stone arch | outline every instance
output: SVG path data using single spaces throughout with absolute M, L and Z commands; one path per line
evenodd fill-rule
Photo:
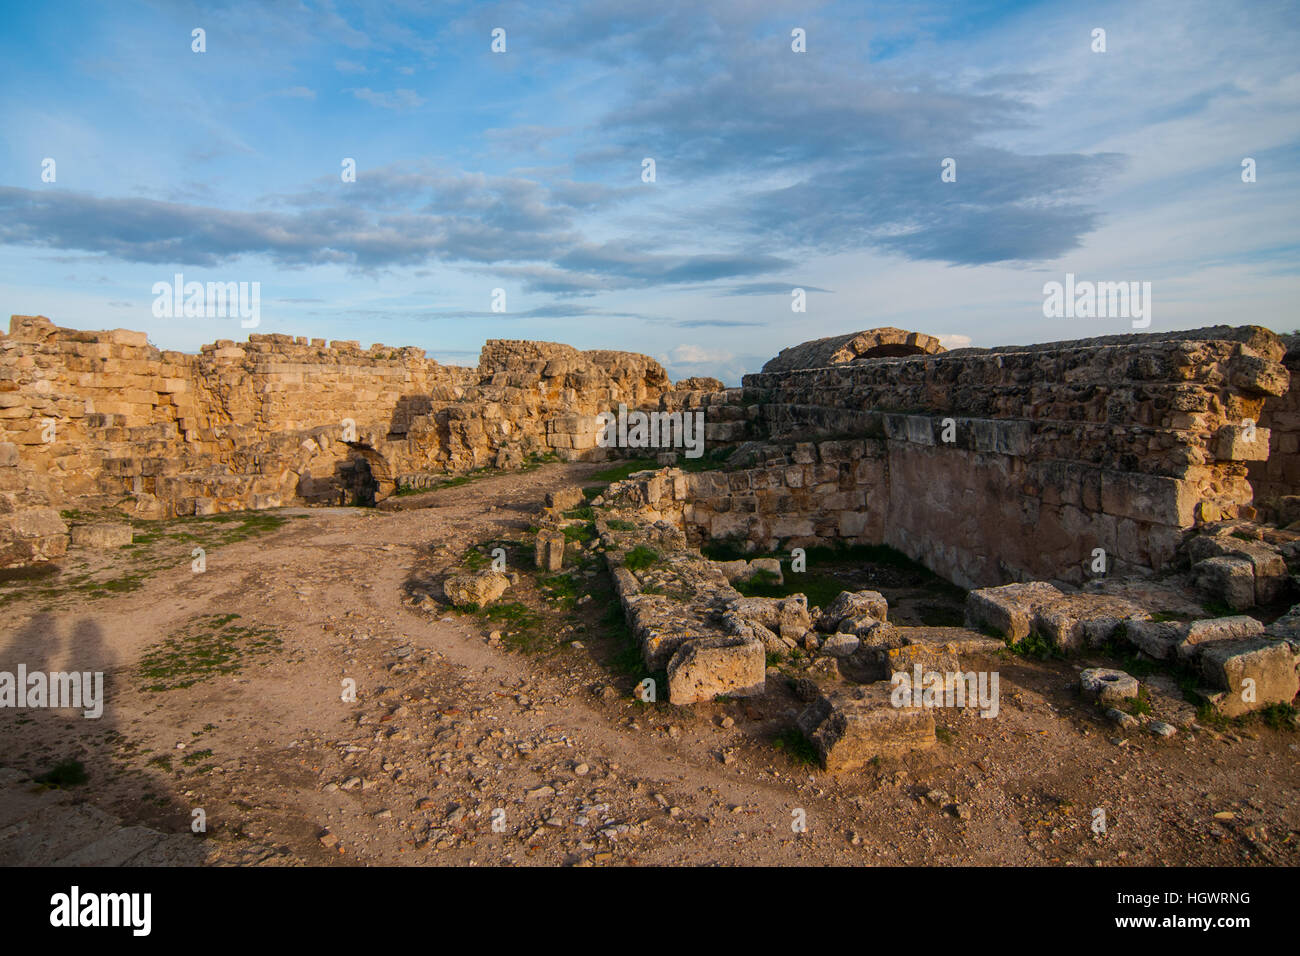
M 353 464 L 353 473 L 358 503 L 376 503 L 392 495 L 396 489 L 396 482 L 391 465 L 383 454 L 365 442 L 347 442 L 351 452 L 350 460 Z
M 806 342 L 784 350 L 762 368 L 764 372 L 780 372 L 811 368 L 818 368 L 887 358 L 937 354 L 946 351 L 937 338 L 928 334 L 889 327 L 884 327 Z

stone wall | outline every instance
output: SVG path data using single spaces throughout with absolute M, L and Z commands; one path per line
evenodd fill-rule
M 735 389 L 705 378 L 671 386 L 661 366 L 643 355 L 528 341 L 488 340 L 476 369 L 439 365 L 418 349 L 263 335 L 205 346 L 198 355 L 156 350 L 137 331 L 85 332 L 58 328 L 42 317 L 13 317 L 9 336 L 0 336 L 0 565 L 53 557 L 67 539 L 56 510 L 79 502 L 109 505 L 143 518 L 311 503 L 378 500 L 402 484 L 418 487 L 444 473 L 517 465 L 533 454 L 597 460 L 620 452 L 598 447 L 599 413 L 619 408 L 704 413 L 708 449 L 738 449 L 728 471 L 693 474 L 674 517 L 692 538 L 736 538 L 762 550 L 838 541 L 891 544 L 958 583 L 972 587 L 1043 578 L 1077 583 L 1088 575 L 1095 548 L 1104 549 L 1109 571 L 1157 570 L 1170 563 L 1187 528 L 1254 514 L 1248 465 L 1276 491 L 1292 485 L 1300 418 L 1290 397 L 1285 345 L 1268 330 L 1247 326 L 944 353 L 933 337 L 894 329 L 872 330 L 794 346 Z M 654 457 L 656 448 L 621 452 Z
M 1300 494 L 1300 389 L 1293 389 L 1280 396 L 1266 399 L 1258 424 L 1268 432 L 1268 456 L 1266 460 L 1251 462 L 1249 466 L 1249 478 L 1258 501 Z M 1300 373 L 1300 336 L 1285 336 L 1281 339 L 1288 350 L 1282 361 L 1293 377 Z M 1300 509 L 1291 508 L 1285 517 L 1293 521 L 1300 517 Z
M 875 474 L 863 484 L 792 472 L 794 481 L 814 480 L 821 492 L 794 494 L 777 467 L 760 479 L 779 491 L 768 520 L 739 518 L 751 506 L 745 490 L 703 502 L 707 522 L 734 531 L 749 523 L 752 544 L 765 548 L 839 539 L 888 543 L 963 586 L 1046 578 L 1078 583 L 1089 576 L 1095 549 L 1103 548 L 1108 571 L 1158 570 L 1173 561 L 1184 531 L 1195 524 L 1254 514 L 1246 463 L 1268 455 L 1269 431 L 1259 427 L 1252 442 L 1241 422 L 1259 418 L 1266 400 L 1285 394 L 1289 384 L 1282 343 L 1267 329 L 1218 327 L 1204 330 L 844 362 L 823 368 L 792 368 L 746 376 L 740 401 L 759 408 L 758 429 L 797 450 L 797 438 L 848 437 L 868 439 Z M 861 519 L 836 514 L 845 494 L 864 500 Z
M 443 367 L 419 349 L 252 334 L 247 342 L 219 341 L 194 354 L 157 350 L 140 331 L 92 332 L 58 328 L 45 318 L 14 316 L 9 335 L 0 335 L 0 566 L 56 557 L 67 537 L 56 510 L 76 503 L 113 506 L 138 517 L 153 518 L 305 503 L 339 503 L 385 497 L 404 478 L 521 464 L 527 455 L 553 453 L 564 459 L 606 455 L 596 444 L 595 413 L 623 404 L 656 408 L 670 384 L 662 368 L 647 356 L 615 351 L 582 352 L 560 344 L 496 340 L 486 343 L 479 368 Z

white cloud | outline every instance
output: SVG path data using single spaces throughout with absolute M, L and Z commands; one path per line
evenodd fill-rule
M 356 98 L 385 109 L 398 109 L 419 107 L 426 101 L 413 90 L 400 88 L 390 92 L 374 91 L 368 88 L 348 89 Z

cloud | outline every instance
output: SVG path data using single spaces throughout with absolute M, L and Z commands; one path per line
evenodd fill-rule
M 413 90 L 401 88 L 389 92 L 375 91 L 364 87 L 344 90 L 358 99 L 384 109 L 395 110 L 411 109 L 416 108 L 424 104 L 425 100 Z
M 680 365 L 685 364 L 716 363 L 724 363 L 732 361 L 735 357 L 734 353 L 725 350 L 715 349 L 710 350 L 691 344 L 681 344 L 671 349 L 658 360 L 662 363 Z
M 831 293 L 831 290 L 796 282 L 764 282 L 760 283 L 749 283 L 731 287 L 717 294 L 726 296 L 790 295 L 795 288 L 800 288 L 807 292 Z
M 970 347 L 972 340 L 970 336 L 962 334 L 950 334 L 937 336 L 940 343 L 945 349 L 951 350 Z

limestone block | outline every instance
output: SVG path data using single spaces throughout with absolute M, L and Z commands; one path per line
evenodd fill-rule
M 798 716 L 797 725 L 814 747 L 824 768 L 834 773 L 860 769 L 876 758 L 898 758 L 916 750 L 928 749 L 935 744 L 935 724 L 933 714 L 925 708 L 909 706 L 894 707 L 891 699 L 892 687 L 887 680 L 849 689 L 835 688 L 825 691 Z
M 1238 640 L 1263 635 L 1264 625 L 1255 618 L 1245 615 L 1219 618 L 1199 620 L 1189 624 L 1184 640 L 1176 647 L 1176 657 L 1183 662 L 1199 656 L 1203 644 L 1228 640 Z
M 1035 618 L 1035 626 L 1053 646 L 1062 651 L 1077 651 L 1087 647 L 1103 646 L 1116 631 L 1122 621 L 1133 618 L 1146 619 L 1149 615 L 1134 603 L 1112 596 L 1093 594 L 1073 594 L 1060 597 L 1039 608 Z
M 1266 428 L 1250 427 L 1239 425 L 1223 425 L 1215 434 L 1214 454 L 1219 461 L 1265 461 L 1269 458 L 1270 430 Z
M 444 593 L 448 601 L 454 606 L 475 605 L 481 607 L 487 606 L 503 595 L 509 586 L 509 580 L 504 573 L 493 571 L 486 571 L 451 576 L 443 583 Z
M 1194 583 L 1214 598 L 1222 601 L 1234 610 L 1242 610 L 1254 606 L 1256 599 L 1256 587 L 1254 566 L 1247 558 L 1235 556 L 1218 556 L 1204 559 L 1193 566 L 1192 573 Z
M 928 643 L 916 643 L 889 649 L 884 652 L 884 658 L 889 674 L 904 673 L 911 675 L 918 665 L 922 673 L 954 673 L 960 671 L 960 663 L 955 653 L 944 646 Z
M 1211 696 L 1211 702 L 1224 716 L 1233 717 L 1277 703 L 1290 703 L 1300 691 L 1300 678 L 1297 674 L 1300 655 L 1288 642 L 1259 637 L 1237 640 L 1218 641 L 1205 644 L 1201 656 L 1202 672 L 1208 681 L 1225 692 Z
M 670 702 L 676 706 L 711 700 L 719 696 L 749 696 L 763 694 L 765 687 L 766 659 L 764 645 L 758 640 L 732 636 L 690 640 L 680 646 L 670 659 L 667 669 Z
M 1123 622 L 1123 636 L 1129 643 L 1151 657 L 1160 660 L 1168 660 L 1176 657 L 1176 648 L 1185 639 L 1188 625 L 1184 623 L 1173 621 L 1158 622 L 1147 620 L 1132 619 Z
M 566 541 L 564 534 L 560 531 L 548 529 L 542 529 L 537 532 L 535 547 L 535 567 L 552 572 L 561 570 L 563 563 L 563 557 Z
M 880 592 L 872 590 L 864 590 L 856 592 L 842 591 L 820 614 L 816 623 L 817 629 L 825 633 L 833 633 L 840 629 L 840 624 L 846 619 L 853 619 L 857 628 L 864 617 L 881 622 L 887 621 L 888 605 L 886 600 Z
M 922 626 L 920 627 L 899 627 L 894 629 L 897 637 L 906 645 L 931 645 L 957 655 L 995 653 L 1005 649 L 1005 642 L 1001 639 L 989 637 L 976 631 L 960 627 L 944 627 Z
M 123 523 L 101 523 L 73 526 L 71 530 L 71 543 L 76 546 L 99 549 L 117 548 L 132 543 L 133 535 L 131 524 Z
M 1064 596 L 1058 588 L 1046 582 L 1030 582 L 972 590 L 967 597 L 965 614 L 966 626 L 975 629 L 988 628 L 1018 643 L 1030 634 L 1038 609 Z

